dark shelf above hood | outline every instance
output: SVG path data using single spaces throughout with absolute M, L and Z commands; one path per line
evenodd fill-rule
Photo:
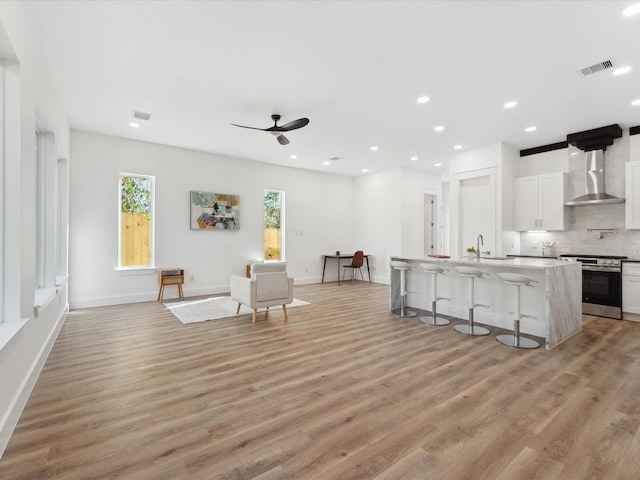
M 572 145 L 586 152 L 596 150 L 606 150 L 606 147 L 613 144 L 614 139 L 622 137 L 622 130 L 620 126 L 616 124 L 611 125 L 594 129 L 575 133 L 567 135 L 567 142 Z

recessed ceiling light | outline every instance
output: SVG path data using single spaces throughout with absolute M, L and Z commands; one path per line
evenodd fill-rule
M 371 146 L 370 149 L 372 151 L 378 151 L 379 149 L 379 147 L 377 146 Z
M 528 132 L 533 132 L 537 130 L 537 127 L 533 126 L 532 126 L 525 128 L 525 131 Z
M 430 100 L 428 96 L 420 96 L 422 97 L 418 97 L 417 102 L 421 104 L 425 104 L 426 103 Z
M 363 174 L 364 173 L 367 173 L 369 170 L 365 168 L 366 169 L 362 169 Z
M 461 145 L 456 145 L 455 144 L 454 149 L 459 150 L 463 148 L 463 146 Z
M 325 161 L 324 160 L 323 165 L 330 165 L 330 162 L 329 161 Z
M 140 126 L 138 123 L 134 122 L 130 122 L 129 125 L 130 127 L 137 128 Z
M 291 156 L 290 154 L 290 159 L 297 159 L 297 155 L 293 154 Z
M 506 109 L 510 109 L 515 107 L 516 105 L 517 107 L 517 102 L 515 101 L 509 101 L 504 104 L 504 108 Z
M 445 127 L 440 125 L 441 126 L 437 126 L 433 129 L 437 132 L 439 132 L 444 131 Z
M 640 13 L 640 3 L 636 3 L 628 7 L 623 11 L 623 15 L 626 16 L 631 16 L 636 15 Z
M 640 98 L 638 99 L 637 99 L 631 102 L 631 105 L 634 106 L 640 106 Z
M 612 74 L 617 76 L 618 75 L 622 75 L 627 73 L 633 69 L 629 66 L 623 66 L 613 71 Z
M 439 163 L 435 163 L 434 166 L 437 167 L 443 166 L 442 165 L 442 163 L 438 162 Z
M 409 159 L 412 161 L 417 161 L 418 159 L 418 157 L 416 156 L 414 156 Z

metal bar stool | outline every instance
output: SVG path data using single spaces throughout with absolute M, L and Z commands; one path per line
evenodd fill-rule
M 479 307 L 484 307 L 488 308 L 488 305 L 476 304 L 474 296 L 474 282 L 476 278 L 482 278 L 483 275 L 488 275 L 487 273 L 473 267 L 461 266 L 455 266 L 454 270 L 462 276 L 468 278 L 469 289 L 468 294 L 468 303 L 469 313 L 468 324 L 459 324 L 454 326 L 454 328 L 457 332 L 474 336 L 482 336 L 487 335 L 491 332 L 484 327 L 480 327 L 474 324 L 474 308 Z
M 534 349 L 540 347 L 539 343 L 529 338 L 520 336 L 520 318 L 528 318 L 535 319 L 535 316 L 525 315 L 521 314 L 520 309 L 520 286 L 528 286 L 532 287 L 531 283 L 538 283 L 534 279 L 525 275 L 512 273 L 498 273 L 497 276 L 507 284 L 513 286 L 514 296 L 514 334 L 497 335 L 496 340 L 503 344 L 511 347 L 527 349 Z
M 431 312 L 431 316 L 424 316 L 419 318 L 419 321 L 427 325 L 438 326 L 442 326 L 450 324 L 449 320 L 442 317 L 438 317 L 436 311 L 436 304 L 438 300 L 450 300 L 450 298 L 442 297 L 437 297 L 437 276 L 446 270 L 437 265 L 426 263 L 422 263 L 419 265 L 425 273 L 430 274 L 432 278 L 431 291 L 431 299 L 432 303 Z
M 412 268 L 410 264 L 400 261 L 391 261 L 391 266 L 395 269 L 399 271 L 400 275 L 400 295 L 402 302 L 400 308 L 396 308 L 391 310 L 391 314 L 395 316 L 404 318 L 417 316 L 416 311 L 406 310 L 406 298 L 407 294 L 406 285 L 406 272 Z

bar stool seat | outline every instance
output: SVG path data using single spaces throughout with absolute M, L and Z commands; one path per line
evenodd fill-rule
M 468 294 L 468 302 L 469 316 L 467 324 L 456 324 L 453 329 L 460 333 L 473 336 L 482 336 L 487 335 L 491 332 L 487 328 L 481 327 L 474 324 L 474 309 L 477 307 L 488 307 L 487 305 L 477 304 L 475 303 L 474 292 L 474 280 L 481 277 L 487 273 L 473 267 L 463 266 L 455 266 L 454 269 L 457 273 L 464 277 L 468 278 L 469 289 Z
M 400 286 L 401 308 L 396 308 L 391 310 L 391 314 L 395 316 L 404 318 L 417 316 L 417 312 L 406 309 L 406 298 L 407 294 L 406 283 L 406 272 L 412 268 L 412 267 L 409 263 L 401 261 L 391 261 L 390 263 L 393 268 L 399 271 L 400 275 Z
M 437 316 L 436 309 L 436 304 L 438 300 L 450 300 L 450 298 L 440 297 L 437 294 L 437 276 L 444 273 L 445 269 L 437 265 L 428 263 L 421 263 L 420 266 L 425 273 L 430 274 L 432 278 L 431 291 L 431 302 L 432 300 L 431 316 L 424 316 L 419 318 L 419 321 L 427 325 L 438 326 L 442 326 L 450 324 L 450 320 Z
M 520 318 L 528 318 L 535 319 L 535 316 L 525 315 L 521 314 L 520 309 L 520 287 L 525 286 L 532 286 L 531 283 L 538 283 L 534 279 L 525 275 L 508 272 L 501 272 L 496 275 L 506 284 L 514 286 L 514 309 L 513 313 L 514 317 L 514 334 L 497 335 L 496 340 L 504 345 L 516 348 L 529 349 L 534 349 L 540 346 L 538 342 L 529 338 L 520 336 Z

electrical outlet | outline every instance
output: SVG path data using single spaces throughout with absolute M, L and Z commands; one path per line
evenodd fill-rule
M 306 267 L 305 266 L 304 273 L 308 273 L 308 268 Z
M 192 275 L 190 275 L 189 278 L 190 281 L 194 281 L 194 276 Z

